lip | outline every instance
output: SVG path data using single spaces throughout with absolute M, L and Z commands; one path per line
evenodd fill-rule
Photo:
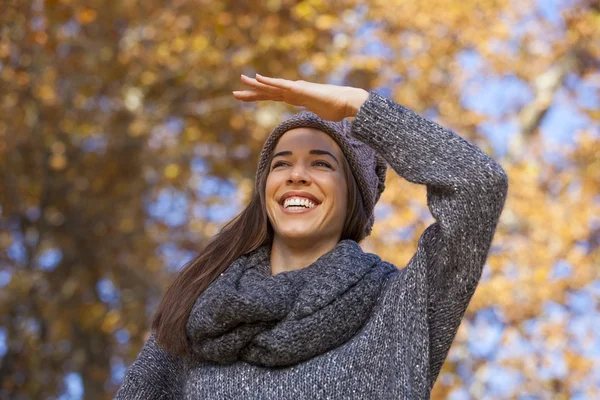
M 302 197 L 310 200 L 314 203 L 318 205 L 321 203 L 315 196 L 308 192 L 302 191 L 289 191 L 285 193 L 284 193 L 280 199 L 279 200 L 279 205 L 283 205 L 285 199 L 291 197 Z
M 280 208 L 284 214 L 301 214 L 308 213 L 315 210 L 316 209 L 321 205 L 319 204 L 312 208 L 306 208 L 295 210 L 286 209 L 282 204 L 279 204 Z

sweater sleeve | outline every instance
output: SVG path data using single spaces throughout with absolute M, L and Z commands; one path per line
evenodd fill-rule
M 482 150 L 451 131 L 374 92 L 370 92 L 368 98 L 359 109 L 352 126 L 351 134 L 378 152 L 395 172 L 410 182 L 427 186 L 427 205 L 435 220 L 420 236 L 416 252 L 406 267 L 410 287 L 401 289 L 394 284 L 400 285 L 400 277 L 391 285 L 392 290 L 408 290 L 409 307 L 426 310 L 429 342 L 429 385 L 432 389 L 472 296 L 478 284 L 508 191 L 508 178 L 501 166 Z
M 166 400 L 176 399 L 181 398 L 183 367 L 183 363 L 181 358 L 170 354 L 163 349 L 156 341 L 155 333 L 152 332 L 143 347 L 135 361 L 127 370 L 121 386 L 115 395 L 114 400 Z

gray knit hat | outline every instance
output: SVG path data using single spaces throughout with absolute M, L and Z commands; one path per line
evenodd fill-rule
M 346 119 L 339 122 L 335 122 L 322 119 L 312 112 L 304 110 L 278 125 L 265 141 L 259 160 L 257 171 L 257 177 L 268 167 L 267 163 L 276 146 L 279 139 L 286 131 L 297 128 L 304 127 L 316 128 L 326 133 L 335 140 L 349 164 L 362 196 L 366 214 L 370 216 L 369 221 L 365 229 L 365 237 L 370 234 L 374 221 L 374 208 L 382 193 L 385 188 L 385 182 L 387 166 L 386 161 L 370 147 L 364 143 L 350 135 L 352 123 Z M 258 179 L 256 183 L 257 193 L 260 189 Z

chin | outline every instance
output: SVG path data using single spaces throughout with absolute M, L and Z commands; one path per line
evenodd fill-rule
M 319 232 L 309 229 L 305 230 L 301 229 L 287 229 L 289 230 L 284 229 L 279 231 L 278 234 L 281 238 L 290 239 L 299 239 L 314 238 L 318 237 Z
M 317 229 L 311 227 L 293 226 L 285 226 L 283 227 L 279 227 L 276 231 L 276 235 L 285 240 L 307 240 L 305 239 L 315 240 L 323 236 L 323 232 Z

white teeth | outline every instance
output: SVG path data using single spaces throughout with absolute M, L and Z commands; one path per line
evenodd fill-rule
M 284 208 L 287 208 L 295 206 L 302 206 L 308 208 L 313 208 L 317 205 L 310 200 L 304 198 L 296 197 L 291 197 L 284 200 Z

